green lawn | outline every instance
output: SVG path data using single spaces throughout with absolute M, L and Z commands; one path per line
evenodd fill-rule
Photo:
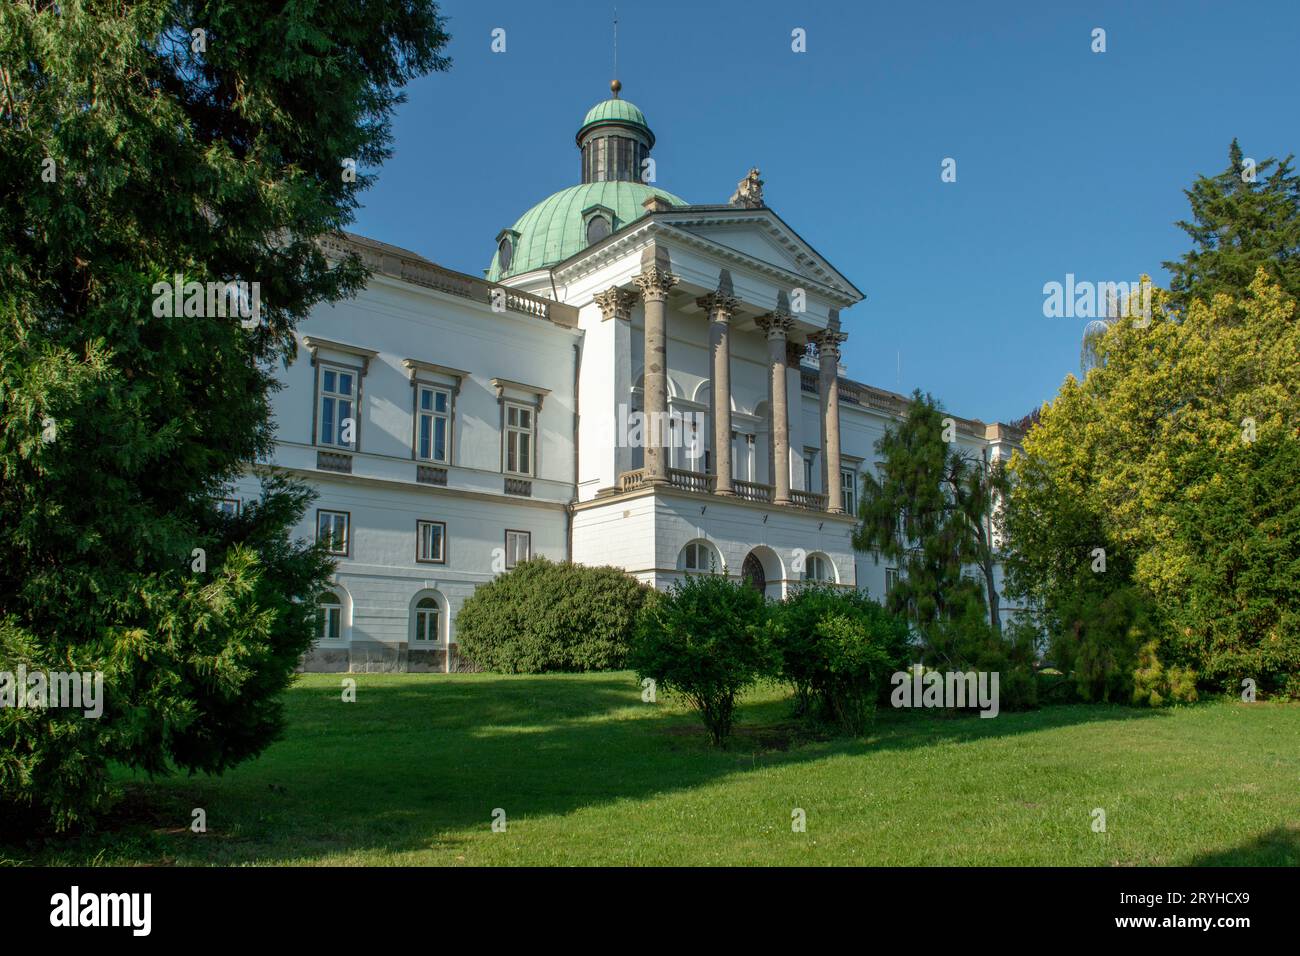
M 231 864 L 952 864 L 997 865 L 1300 864 L 1300 705 L 1217 703 L 1161 712 L 1073 705 L 988 719 L 934 717 L 918 711 L 883 711 L 869 740 L 812 739 L 788 721 L 784 692 L 768 687 L 745 699 L 738 734 L 727 752 L 710 750 L 696 717 L 673 703 L 645 704 L 632 674 L 531 677 L 357 674 L 357 702 L 340 701 L 340 675 L 307 675 L 288 693 L 288 734 L 261 757 L 222 777 L 155 780 L 119 773 L 125 796 L 100 836 L 69 838 L 47 846 L 3 846 L 0 858 L 8 862 Z M 188 827 L 193 807 L 206 809 L 208 832 L 194 835 Z M 792 809 L 806 811 L 807 832 L 791 832 Z M 1093 808 L 1105 809 L 1106 833 L 1092 832 Z M 491 831 L 494 808 L 506 811 L 507 831 Z

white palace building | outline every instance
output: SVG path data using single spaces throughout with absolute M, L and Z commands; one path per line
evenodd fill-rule
M 845 378 L 839 355 L 862 293 L 764 202 L 756 169 L 727 203 L 694 205 L 641 180 L 655 140 L 642 112 L 620 96 L 616 80 L 612 97 L 591 108 L 577 132 L 582 182 L 547 197 L 501 231 L 485 279 L 450 271 L 412 252 L 349 234 L 325 242 L 330 254 L 358 253 L 374 275 L 357 298 L 317 309 L 299 328 L 299 353 L 274 400 L 278 442 L 271 465 L 306 479 L 319 494 L 299 533 L 327 541 L 338 560 L 332 591 L 324 600 L 321 639 L 303 663 L 310 670 L 456 670 L 456 611 L 475 588 L 529 556 L 613 566 L 660 588 L 694 570 L 725 571 L 779 598 L 801 580 L 824 580 L 882 597 L 897 572 L 850 544 L 860 474 L 875 467 L 875 443 L 906 408 L 905 397 Z M 953 417 L 964 450 L 990 459 L 1007 458 L 1020 435 L 1009 426 Z M 259 493 L 251 472 L 226 507 Z

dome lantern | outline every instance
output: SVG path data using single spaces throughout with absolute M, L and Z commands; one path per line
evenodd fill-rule
M 576 136 L 576 140 L 581 152 L 581 183 L 617 181 L 630 182 L 639 181 L 642 168 L 654 144 L 654 137 L 641 110 L 631 103 L 620 98 L 621 83 L 615 79 L 611 84 L 612 97 L 599 103 L 588 112 Z
M 485 276 L 493 282 L 553 265 L 607 239 L 613 233 L 653 211 L 687 205 L 684 200 L 642 179 L 642 172 L 656 139 L 640 109 L 620 97 L 621 85 L 616 79 L 610 86 L 612 96 L 589 109 L 575 138 L 582 153 L 582 183 L 558 191 L 526 211 L 513 225 L 497 234 L 497 248 Z

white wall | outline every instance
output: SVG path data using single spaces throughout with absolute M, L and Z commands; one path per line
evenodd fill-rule
M 575 346 L 581 342 L 581 332 L 515 312 L 495 313 L 485 304 L 410 285 L 379 274 L 356 299 L 317 309 L 299 328 L 299 356 L 280 376 L 286 387 L 272 399 L 278 438 L 274 464 L 306 479 L 319 494 L 295 532 L 302 540 L 315 541 L 318 509 L 350 512 L 350 553 L 337 559 L 336 583 L 350 599 L 342 644 L 367 641 L 402 644 L 410 637 L 412 598 L 426 588 L 442 594 L 451 617 L 443 632 L 454 640 L 456 611 L 477 585 L 491 579 L 503 563 L 506 529 L 530 532 L 532 553 L 560 561 L 567 559 L 567 503 L 573 499 Z M 362 380 L 351 476 L 318 471 L 312 432 L 316 371 L 303 337 L 376 351 Z M 446 488 L 417 483 L 413 447 L 414 394 L 405 358 L 467 371 L 453 400 L 452 447 Z M 505 495 L 501 447 L 501 411 L 493 378 L 509 379 L 544 391 L 537 419 L 537 455 L 532 498 Z M 417 562 L 416 520 L 435 520 L 446 524 L 445 564 Z M 361 366 L 362 357 L 321 346 L 320 359 Z M 258 482 L 249 475 L 234 490 L 244 502 L 258 497 Z M 506 397 L 538 399 L 512 388 Z

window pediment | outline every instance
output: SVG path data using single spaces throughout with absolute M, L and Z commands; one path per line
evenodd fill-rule
M 360 358 L 362 362 L 362 374 L 367 374 L 370 361 L 378 355 L 378 351 L 322 338 L 315 336 L 303 336 L 302 341 L 311 354 L 311 362 L 314 367 L 319 361 L 318 353 L 323 351 L 354 358 Z

